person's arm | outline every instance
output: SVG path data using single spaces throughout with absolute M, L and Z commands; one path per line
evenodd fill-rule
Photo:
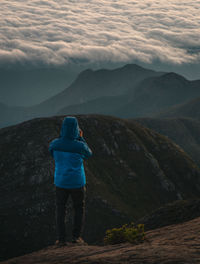
M 86 159 L 92 156 L 92 151 L 89 147 L 86 141 L 83 137 L 83 132 L 80 128 L 80 134 L 78 138 L 78 140 L 84 143 L 83 146 L 81 153 L 84 159 Z
M 83 159 L 87 159 L 93 155 L 91 154 L 93 154 L 91 149 L 89 147 L 85 141 L 83 149 L 81 155 L 82 153 Z

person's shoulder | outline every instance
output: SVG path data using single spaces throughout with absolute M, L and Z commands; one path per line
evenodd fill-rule
M 59 140 L 59 138 L 56 138 L 52 140 L 49 144 L 49 149 L 51 150 L 55 148 L 58 144 Z
M 52 144 L 60 140 L 60 138 L 54 138 L 51 142 L 50 140 L 50 144 Z

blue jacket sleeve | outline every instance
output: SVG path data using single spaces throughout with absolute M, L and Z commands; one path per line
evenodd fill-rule
M 83 157 L 83 159 L 86 159 L 92 156 L 92 151 L 88 146 L 86 142 L 84 145 L 84 147 L 82 153 L 81 153 Z
M 92 151 L 87 144 L 87 143 L 83 137 L 78 137 L 80 138 L 76 139 L 82 142 L 83 142 L 83 148 L 81 149 L 81 153 L 83 158 L 86 159 L 92 156 Z
M 80 137 L 73 141 L 71 141 L 61 140 L 57 138 L 52 141 L 51 142 L 49 145 L 49 150 L 51 154 L 52 158 L 53 156 L 53 152 L 54 150 L 61 151 L 71 152 L 78 153 L 82 156 L 83 159 L 86 159 L 92 156 L 92 152 L 90 148 L 88 147 L 87 143 L 83 137 Z

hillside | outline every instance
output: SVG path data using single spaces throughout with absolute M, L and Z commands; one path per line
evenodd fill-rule
M 168 138 L 140 125 L 136 122 L 108 116 L 92 115 L 77 116 L 80 126 L 84 132 L 84 136 L 94 153 L 93 157 L 85 162 L 87 179 L 86 218 L 86 223 L 83 236 L 88 243 L 98 243 L 102 241 L 106 229 L 136 220 L 146 215 L 160 206 L 178 199 L 188 199 L 198 197 L 200 188 L 200 170 L 185 152 Z M 15 126 L 0 129 L 0 149 L 1 161 L 0 169 L 1 191 L 1 222 L 0 231 L 1 235 L 0 254 L 4 259 L 10 257 L 24 254 L 44 247 L 55 242 L 55 189 L 53 183 L 54 163 L 48 151 L 49 142 L 59 135 L 63 116 L 55 117 L 34 119 Z M 72 212 L 72 205 L 70 200 L 66 209 L 70 213 L 67 220 L 68 240 L 71 236 Z
M 80 264 L 84 263 L 91 264 L 122 264 L 126 263 L 139 264 L 164 264 L 168 263 L 185 264 L 192 264 L 200 262 L 199 249 L 200 251 L 200 239 L 199 235 L 200 225 L 200 216 L 190 221 L 180 224 L 172 225 L 146 232 L 146 241 L 137 245 L 133 245 L 129 243 L 123 243 L 115 245 L 103 246 L 79 246 L 69 245 L 64 247 L 58 248 L 54 246 L 50 246 L 39 251 L 3 262 L 5 264 L 33 264 L 37 263 L 44 264 L 62 264 L 60 263 Z
M 151 230 L 174 224 L 177 224 L 192 220 L 198 217 L 200 217 L 200 199 L 193 199 L 189 200 L 179 200 L 172 202 L 160 207 L 160 208 L 154 210 L 149 214 L 141 218 L 136 222 L 138 223 L 143 223 L 145 226 L 145 230 Z
M 168 109 L 167 110 L 156 115 L 156 117 L 158 117 L 163 118 L 161 117 L 167 118 L 171 118 L 185 117 L 197 119 L 199 120 L 200 118 L 200 97 L 197 98 L 192 100 L 186 103 L 178 105 L 175 105 L 175 106 Z
M 136 121 L 145 126 L 156 131 L 157 132 L 162 134 L 168 137 L 182 147 L 193 159 L 200 167 L 200 136 L 199 138 L 200 132 L 200 121 L 194 119 L 188 118 L 138 118 L 132 120 Z

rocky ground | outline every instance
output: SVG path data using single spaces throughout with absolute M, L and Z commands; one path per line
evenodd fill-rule
M 58 248 L 53 245 L 36 252 L 19 257 L 14 258 L 0 263 L 9 264 L 34 264 L 38 263 L 43 264 L 62 264 L 66 263 L 75 264 L 84 264 L 88 263 L 95 264 L 106 264 L 110 263 L 121 264 L 131 263 L 146 264 L 181 264 L 200 263 L 200 217 L 195 218 L 195 219 L 179 224 L 167 226 L 146 232 L 146 237 L 145 242 L 137 245 L 133 245 L 129 243 L 121 243 L 123 244 L 105 246 L 77 245 L 70 244 L 66 246 Z

